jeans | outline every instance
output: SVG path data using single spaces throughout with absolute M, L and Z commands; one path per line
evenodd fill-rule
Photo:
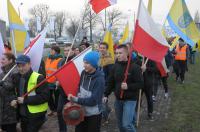
M 58 122 L 59 128 L 59 132 L 67 132 L 67 126 L 63 118 L 63 114 L 62 113 L 64 105 L 68 102 L 67 97 L 62 95 L 61 93 L 59 96 L 58 103 L 57 112 Z
M 128 101 L 116 100 L 115 103 L 115 111 L 118 123 L 118 127 L 120 131 L 121 132 L 136 132 L 135 126 L 133 125 L 133 121 L 135 114 L 136 101 Z

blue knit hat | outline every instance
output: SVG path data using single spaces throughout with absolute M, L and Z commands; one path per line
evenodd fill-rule
M 88 53 L 84 56 L 83 60 L 89 63 L 89 65 L 90 63 L 92 67 L 97 68 L 98 68 L 99 64 L 99 61 L 100 57 L 99 53 L 95 51 L 92 51 Z

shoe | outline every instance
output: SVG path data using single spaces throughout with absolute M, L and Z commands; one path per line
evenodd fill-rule
M 156 102 L 156 98 L 153 94 L 152 98 L 153 102 Z
M 154 119 L 152 113 L 148 113 L 148 120 L 153 121 Z
M 180 84 L 184 84 L 184 80 L 180 82 L 182 83 Z
M 168 93 L 165 93 L 164 96 L 164 98 L 168 98 L 169 94 L 168 96 Z

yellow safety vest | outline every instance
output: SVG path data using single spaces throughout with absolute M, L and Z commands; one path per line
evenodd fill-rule
M 39 105 L 28 105 L 28 109 L 30 113 L 38 113 L 47 111 L 48 107 L 48 103 L 47 102 Z M 34 87 L 37 85 L 37 80 L 40 74 L 36 72 L 33 72 L 30 77 L 28 83 L 28 92 Z M 28 96 L 32 96 L 36 95 L 36 94 L 35 90 L 31 92 Z

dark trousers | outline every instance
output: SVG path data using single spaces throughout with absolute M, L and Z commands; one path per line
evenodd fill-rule
M 60 94 L 59 97 L 58 101 L 57 114 L 59 128 L 59 132 L 67 132 L 67 126 L 63 118 L 63 114 L 62 113 L 64 105 L 68 102 L 67 97 Z
M 38 132 L 41 127 L 45 121 L 45 115 L 42 115 L 42 116 L 31 118 L 21 118 L 21 126 L 22 132 Z
M 161 78 L 162 82 L 165 92 L 166 93 L 168 93 L 168 87 L 167 80 L 168 76 L 163 77 Z
M 102 115 L 100 114 L 98 115 L 97 115 L 86 117 L 84 118 L 84 122 L 83 120 L 79 125 L 76 126 L 75 131 L 76 132 L 100 132 L 101 125 L 101 121 Z
M 1 125 L 2 130 L 6 132 L 17 132 L 16 127 L 16 123 L 11 124 Z
M 187 68 L 187 61 L 183 61 L 179 60 L 177 61 L 176 59 L 175 64 L 175 69 L 174 70 L 176 74 L 176 76 L 177 80 L 180 76 L 181 81 L 183 81 L 185 77 L 185 72 Z
M 59 90 L 54 88 L 55 89 L 50 89 L 50 97 L 48 103 L 49 107 L 51 111 L 56 112 L 57 110 L 58 102 L 59 94 Z
M 152 76 L 148 76 L 151 77 L 151 79 L 150 77 L 149 79 L 147 75 L 145 78 L 144 76 L 144 87 L 142 91 L 142 96 L 144 92 L 145 95 L 147 100 L 147 102 L 148 114 L 152 113 L 153 111 L 153 101 L 152 97 L 153 91 L 152 90 L 153 86 L 152 79 Z
M 156 73 L 154 73 L 152 77 L 152 82 L 153 86 L 152 87 L 152 95 L 156 96 L 157 94 L 158 89 L 160 82 L 160 76 Z

